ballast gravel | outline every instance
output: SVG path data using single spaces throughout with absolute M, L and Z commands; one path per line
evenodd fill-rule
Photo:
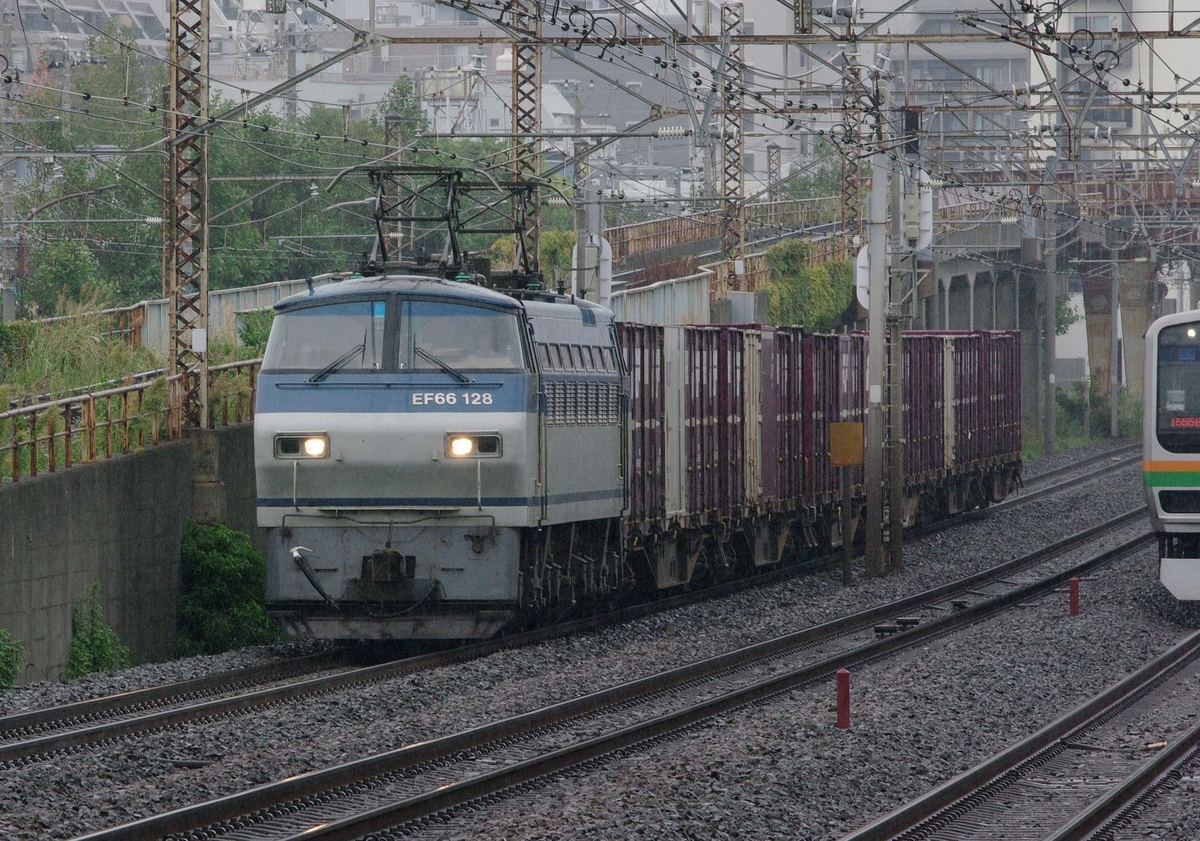
M 728 714 L 686 734 L 429 828 L 422 837 L 442 839 L 835 839 L 930 789 L 1034 731 L 1134 669 L 1200 625 L 1200 612 L 1174 601 L 1158 583 L 1155 551 L 1151 548 L 1084 581 L 1080 616 L 1068 617 L 1065 598 L 1049 597 L 901 656 L 856 669 L 852 675 L 852 727 L 836 729 L 832 681 Z M 0 838 L 21 841 L 67 838 L 526 711 L 824 621 L 958 578 L 1143 505 L 1140 466 L 906 545 L 904 572 L 843 587 L 838 572 L 811 576 L 587 634 L 379 684 L 86 750 L 68 757 L 0 770 Z M 40 683 L 0 694 L 0 714 L 177 680 L 306 652 L 314 646 L 285 645 L 135 668 L 65 683 Z M 1028 476 L 1103 450 L 1104 446 L 1062 454 L 1029 466 Z

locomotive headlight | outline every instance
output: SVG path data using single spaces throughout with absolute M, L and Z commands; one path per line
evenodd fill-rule
M 448 433 L 445 440 L 445 453 L 448 458 L 496 458 L 501 456 L 501 436 L 493 433 Z
M 284 434 L 275 436 L 275 458 L 290 459 L 318 459 L 327 458 L 329 453 L 329 440 L 328 435 L 321 433 L 308 433 L 304 434 Z

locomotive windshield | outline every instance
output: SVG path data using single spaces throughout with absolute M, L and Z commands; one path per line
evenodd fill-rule
M 1158 364 L 1157 379 L 1156 433 L 1162 446 L 1169 451 L 1183 453 L 1200 452 L 1200 323 L 1189 323 L 1165 327 L 1159 332 L 1157 358 Z
M 500 372 L 523 371 L 527 369 L 518 317 L 514 312 L 440 301 L 411 300 L 403 302 L 400 324 L 399 368 L 403 371 L 442 371 L 460 377 L 463 372 Z
M 386 307 L 384 301 L 365 301 L 329 304 L 300 308 L 278 314 L 274 320 L 263 361 L 263 370 L 312 372 L 314 381 L 338 370 L 355 372 L 380 371 L 383 360 L 383 345 Z

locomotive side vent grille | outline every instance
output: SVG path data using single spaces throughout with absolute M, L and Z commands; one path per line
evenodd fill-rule
M 602 425 L 616 425 L 620 419 L 620 392 L 618 384 L 581 381 L 569 382 L 550 382 L 545 385 L 548 424 L 559 426 Z

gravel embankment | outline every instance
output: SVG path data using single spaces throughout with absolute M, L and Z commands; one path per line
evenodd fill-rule
M 1084 583 L 1082 614 L 1072 620 L 1053 598 L 1011 613 L 952 639 L 857 671 L 853 676 L 853 727 L 841 732 L 834 725 L 832 685 L 799 692 L 727 716 L 686 736 L 440 827 L 427 836 L 445 839 L 690 838 L 833 839 L 972 765 L 1069 709 L 1200 624 L 1200 612 L 1175 603 L 1157 583 L 1154 551 L 1150 550 Z M 109 746 L 0 773 L 0 837 L 17 841 L 66 837 L 524 711 L 852 612 L 990 565 L 1143 504 L 1138 467 L 1080 489 L 907 545 L 904 573 L 843 588 L 835 572 L 653 617 L 601 632 L 494 656 L 447 669 Z M 39 706 L 250 664 L 278 653 L 262 650 L 139 668 L 64 684 L 41 684 L 0 695 L 0 711 Z M 204 768 L 180 768 L 176 759 L 208 761 Z M 1081 457 L 1074 453 L 1055 456 L 1054 463 Z

